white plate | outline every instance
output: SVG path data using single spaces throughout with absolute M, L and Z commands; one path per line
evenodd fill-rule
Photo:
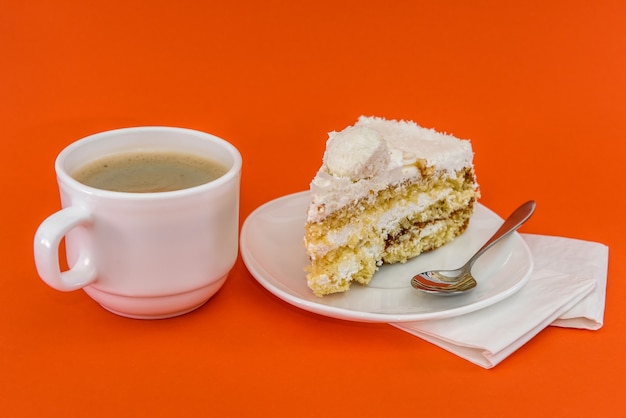
M 453 241 L 434 251 L 420 255 L 404 264 L 383 265 L 367 287 L 354 283 L 347 292 L 328 295 L 322 298 L 316 297 L 306 285 L 305 268 L 309 261 L 303 243 L 304 227 L 309 200 L 309 191 L 283 196 L 263 205 L 249 215 L 243 225 L 240 240 L 240 247 L 243 260 L 249 271 L 261 285 L 278 297 L 291 304 L 308 311 L 334 318 L 364 322 L 404 322 L 446 318 L 472 312 L 503 300 L 521 289 L 528 280 L 533 267 L 530 251 L 519 234 L 515 233 L 497 244 L 480 258 L 473 267 L 473 273 L 480 285 L 466 294 L 447 297 L 425 294 L 412 288 L 410 282 L 412 275 L 429 269 L 456 268 L 463 264 L 497 229 L 504 220 L 481 204 L 477 205 L 467 230 Z

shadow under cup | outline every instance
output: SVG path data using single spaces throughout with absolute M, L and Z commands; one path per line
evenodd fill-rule
M 68 291 L 80 288 L 106 309 L 122 316 L 145 319 L 167 318 L 187 313 L 202 305 L 221 288 L 234 264 L 238 252 L 239 196 L 242 157 L 233 145 L 210 134 L 187 129 L 164 127 L 137 127 L 104 132 L 87 137 L 72 144 L 60 153 L 55 164 L 63 209 L 44 221 L 37 232 L 35 242 L 35 258 L 39 274 L 46 283 L 59 290 Z M 186 189 L 154 193 L 132 193 L 107 191 L 86 186 L 73 179 L 70 174 L 85 163 L 114 154 L 138 151 L 161 151 L 194 154 L 220 163 L 229 169 L 226 173 L 213 181 Z M 59 272 L 58 244 L 64 236 L 69 271 Z

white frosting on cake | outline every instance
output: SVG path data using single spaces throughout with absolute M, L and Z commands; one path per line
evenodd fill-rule
M 456 171 L 472 166 L 473 153 L 469 140 L 461 140 L 451 135 L 440 133 L 432 129 L 423 128 L 410 121 L 387 120 L 382 118 L 361 116 L 355 125 L 338 132 L 329 133 L 323 164 L 310 185 L 312 200 L 308 213 L 308 222 L 319 221 L 338 209 L 361 199 L 373 199 L 376 192 L 407 180 L 416 179 L 422 175 L 416 164 L 420 160 L 428 167 L 432 167 L 443 176 L 455 176 Z

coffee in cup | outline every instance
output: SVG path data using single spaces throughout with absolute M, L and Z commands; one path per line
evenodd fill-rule
M 98 159 L 82 166 L 70 174 L 74 179 L 88 186 L 104 190 L 133 193 L 147 193 L 173 191 L 197 186 L 214 180 L 226 173 L 227 169 L 224 165 L 216 161 L 196 155 L 176 152 L 152 152 L 139 151 L 135 152 L 118 154 Z

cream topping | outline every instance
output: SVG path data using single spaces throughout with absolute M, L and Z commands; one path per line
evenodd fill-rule
M 340 132 L 330 132 L 324 159 L 328 174 L 337 177 L 347 177 L 353 182 L 374 176 L 386 168 L 389 164 L 390 154 L 382 135 L 374 129 L 360 126 L 351 126 Z
M 312 200 L 308 213 L 308 222 L 319 221 L 341 207 L 364 198 L 374 198 L 374 193 L 395 184 L 419 178 L 422 174 L 416 165 L 431 167 L 443 176 L 454 176 L 456 171 L 472 166 L 473 152 L 469 141 L 421 127 L 410 121 L 387 120 L 382 118 L 361 116 L 355 125 L 347 128 L 340 132 L 330 132 L 322 165 L 310 185 Z

